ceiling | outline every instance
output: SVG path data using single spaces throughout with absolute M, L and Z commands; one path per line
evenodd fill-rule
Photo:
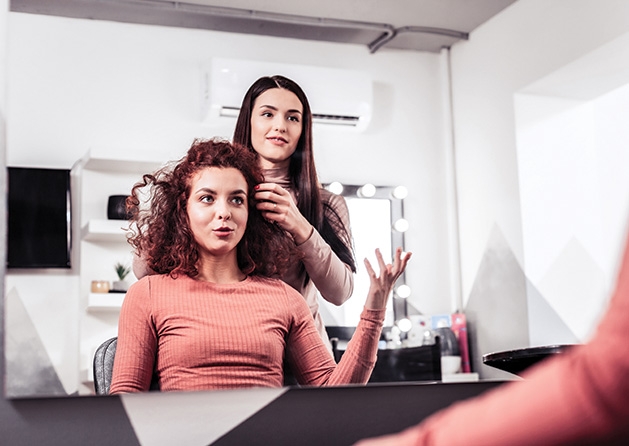
M 79 18 L 94 19 L 253 34 L 366 45 L 372 53 L 384 48 L 389 48 L 419 51 L 438 52 L 460 40 L 466 40 L 473 30 L 517 0 L 266 0 L 188 0 L 184 2 L 160 0 L 10 0 L 11 11 Z

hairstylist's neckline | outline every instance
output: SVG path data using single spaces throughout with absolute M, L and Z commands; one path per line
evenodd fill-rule
M 285 188 L 290 188 L 290 181 L 289 177 L 288 168 L 281 167 L 279 168 L 267 169 L 263 169 L 263 175 L 266 182 L 274 183 L 279 185 Z

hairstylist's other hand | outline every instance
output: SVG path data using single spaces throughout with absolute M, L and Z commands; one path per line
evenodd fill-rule
M 392 264 L 385 264 L 380 250 L 376 248 L 376 255 L 380 270 L 380 274 L 378 277 L 367 258 L 364 262 L 370 279 L 370 286 L 365 307 L 368 309 L 381 309 L 385 308 L 393 286 L 398 278 L 405 270 L 407 263 L 411 256 L 411 253 L 406 253 L 402 256 L 402 249 L 398 247 L 395 252 L 394 258 Z
M 304 243 L 312 234 L 313 228 L 306 218 L 301 214 L 289 192 L 280 186 L 274 183 L 261 183 L 255 187 L 255 198 L 257 201 L 256 207 L 268 221 L 275 222 L 282 228 L 291 234 L 297 245 Z

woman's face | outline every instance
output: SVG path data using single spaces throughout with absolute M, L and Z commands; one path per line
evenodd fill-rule
M 187 205 L 187 211 L 191 229 L 195 239 L 199 246 L 201 257 L 208 256 L 216 257 L 236 254 L 235 248 L 243 237 L 248 220 L 247 183 L 241 172 L 234 168 L 228 168 L 208 167 L 196 173 L 191 179 L 191 190 Z
M 251 117 L 251 141 L 254 149 L 259 155 L 260 162 L 263 169 L 285 167 L 290 163 L 289 158 L 295 151 L 301 135 L 302 129 L 303 107 L 297 96 L 288 90 L 280 88 L 272 88 L 264 92 L 255 100 Z

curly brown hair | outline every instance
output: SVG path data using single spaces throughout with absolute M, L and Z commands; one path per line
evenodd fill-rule
M 237 247 L 238 266 L 244 274 L 274 277 L 281 275 L 295 256 L 300 257 L 288 233 L 275 224 L 265 220 L 255 206 L 254 187 L 264 181 L 256 155 L 246 148 L 220 139 L 201 140 L 196 139 L 186 154 L 173 166 L 167 166 L 151 174 L 143 175 L 142 180 L 135 184 L 126 203 L 131 215 L 130 231 L 127 238 L 140 257 L 146 259 L 148 266 L 157 273 L 173 275 L 184 274 L 194 278 L 198 273 L 199 247 L 190 228 L 187 210 L 187 202 L 190 195 L 191 180 L 195 173 L 209 167 L 234 168 L 240 171 L 246 180 L 248 191 L 248 219 L 244 235 Z M 142 205 L 148 201 L 148 207 Z

